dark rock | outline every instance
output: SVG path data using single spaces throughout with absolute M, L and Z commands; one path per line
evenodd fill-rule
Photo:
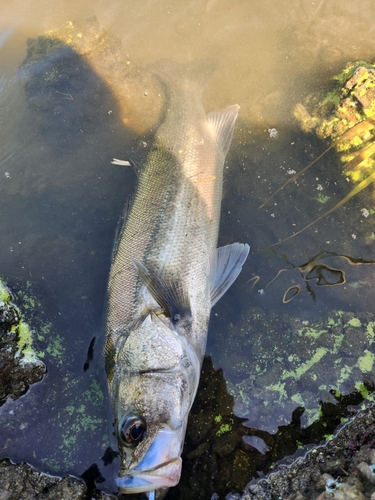
M 0 405 L 4 404 L 9 397 L 14 400 L 26 393 L 30 385 L 41 380 L 46 370 L 44 363 L 38 358 L 32 347 L 32 333 L 29 327 L 22 319 L 20 311 L 11 301 L 11 295 L 9 291 L 0 281 L 0 295 L 2 299 L 0 302 Z

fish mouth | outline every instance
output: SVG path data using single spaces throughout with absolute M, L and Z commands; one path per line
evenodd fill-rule
M 116 478 L 116 482 L 120 493 L 141 493 L 159 489 L 172 487 L 178 484 L 181 475 L 182 461 L 181 457 L 177 457 L 159 466 L 146 470 L 133 470 L 120 477 Z

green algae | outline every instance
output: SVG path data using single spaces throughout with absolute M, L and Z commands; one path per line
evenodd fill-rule
M 348 323 L 349 326 L 356 327 L 361 327 L 361 321 L 357 318 L 352 318 Z
M 375 336 L 374 330 L 375 322 L 369 322 L 366 329 L 367 329 L 367 333 L 370 341 L 374 340 L 374 334 Z
M 0 302 L 9 303 L 11 300 L 11 296 L 9 291 L 0 278 Z
M 368 313 L 360 313 L 356 315 L 342 311 L 334 311 L 321 320 L 312 322 L 307 325 L 300 320 L 286 315 L 273 315 L 268 319 L 265 315 L 255 321 L 252 315 L 243 318 L 239 326 L 242 330 L 241 342 L 245 345 L 240 348 L 246 352 L 246 330 L 251 339 L 253 360 L 248 360 L 248 371 L 240 382 L 232 382 L 229 375 L 228 390 L 235 398 L 235 410 L 237 415 L 248 419 L 248 426 L 258 427 L 260 421 L 263 429 L 275 433 L 280 425 L 287 425 L 293 407 L 302 407 L 304 411 L 301 420 L 303 427 L 311 426 L 322 417 L 320 402 L 336 404 L 343 394 L 353 391 L 356 383 L 361 383 L 364 373 L 373 376 L 374 361 L 374 317 Z M 258 407 L 254 417 L 251 407 Z M 274 326 L 279 325 L 279 332 Z M 260 366 L 256 369 L 255 362 Z M 239 369 L 237 376 L 243 369 Z
M 354 188 L 338 203 L 317 219 L 318 220 L 339 208 L 369 185 L 375 181 L 375 130 L 373 124 L 373 119 L 375 115 L 375 65 L 362 60 L 348 63 L 347 67 L 338 75 L 333 77 L 333 85 L 323 98 L 319 97 L 309 100 L 315 103 L 314 109 L 310 109 L 311 115 L 303 105 L 299 104 L 295 107 L 294 114 L 302 129 L 307 132 L 313 130 L 322 139 L 331 139 L 331 144 L 328 149 L 335 148 L 343 165 L 343 173 L 347 179 L 351 179 L 355 184 Z M 326 202 L 324 198 L 320 198 L 321 194 L 315 199 L 322 203 Z M 308 108 L 310 103 L 305 103 Z
M 367 373 L 372 371 L 374 363 L 374 357 L 375 359 L 374 353 L 368 350 L 365 354 L 358 359 L 358 364 L 359 368 L 363 373 Z
M 22 361 L 27 363 L 28 362 L 38 362 L 38 353 L 34 350 L 33 345 L 33 333 L 30 329 L 28 324 L 21 320 L 18 325 L 18 333 L 19 339 L 18 343 L 20 352 L 23 356 Z
M 32 283 L 28 280 L 24 285 L 19 287 L 14 293 L 15 300 L 24 313 L 27 323 L 35 325 L 35 328 L 27 332 L 26 327 L 22 331 L 23 336 L 22 345 L 28 345 L 28 354 L 31 355 L 30 349 L 34 349 L 36 357 L 46 359 L 46 356 L 52 359 L 53 364 L 60 365 L 64 364 L 65 350 L 64 339 L 53 331 L 53 324 L 49 321 L 45 319 L 45 314 L 42 302 L 34 293 Z M 32 347 L 32 340 L 38 341 L 38 347 Z
M 297 380 L 304 374 L 309 370 L 323 358 L 328 351 L 325 347 L 318 347 L 313 355 L 309 360 L 302 364 L 294 371 L 284 371 L 282 375 L 282 380 L 284 380 L 291 377 Z
M 61 391 L 61 401 L 68 401 L 68 404 L 60 409 L 50 424 L 58 428 L 59 440 L 60 444 L 56 448 L 50 458 L 43 461 L 49 471 L 59 473 L 63 470 L 69 471 L 72 463 L 76 460 L 77 451 L 85 441 L 92 440 L 92 436 L 95 436 L 98 442 L 98 446 L 104 450 L 109 438 L 107 432 L 107 424 L 104 418 L 97 415 L 95 410 L 102 408 L 104 401 L 104 396 L 98 380 L 92 375 L 87 382 L 86 390 L 82 391 L 78 391 L 78 387 L 83 386 L 83 380 L 68 376 L 64 378 L 64 384 Z M 51 391 L 49 395 L 50 400 L 53 402 L 56 395 L 55 391 Z
M 324 204 L 328 202 L 330 198 L 330 196 L 328 196 L 322 195 L 320 192 L 315 198 L 315 200 L 322 204 Z
M 222 424 L 219 428 L 216 433 L 216 436 L 221 436 L 226 433 L 230 432 L 232 430 L 232 426 L 229 424 Z
M 17 324 L 12 325 L 11 332 L 16 332 L 18 337 L 18 351 L 17 356 L 21 358 L 22 363 L 41 363 L 38 358 L 42 357 L 33 345 L 36 334 L 35 335 L 35 330 L 31 329 L 29 325 L 22 317 L 20 309 L 14 304 L 12 305 L 16 310 L 20 319 Z M 12 297 L 4 282 L 0 279 L 0 302 L 10 304 L 12 300 Z M 26 304 L 22 303 L 22 310 L 26 315 L 30 307 Z

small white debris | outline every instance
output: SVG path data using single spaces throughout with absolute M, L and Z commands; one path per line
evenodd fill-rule
M 302 320 L 302 325 L 306 326 L 309 325 L 309 321 L 308 320 L 304 320 L 303 322 Z
M 269 134 L 271 139 L 277 138 L 278 134 L 278 132 L 276 128 L 269 128 L 268 131 Z
M 145 96 L 148 96 L 148 92 L 146 90 L 144 93 Z
M 6 179 L 11 179 L 11 176 L 9 172 L 5 172 L 4 175 Z
M 317 184 L 319 185 L 315 188 L 319 191 L 322 191 L 323 189 L 322 185 L 321 184 Z
M 290 170 L 287 170 L 287 172 L 289 175 L 293 175 L 296 174 L 296 171 L 292 169 L 288 169 Z
M 113 158 L 113 162 L 112 160 L 111 164 L 116 165 L 127 166 L 131 166 L 131 163 L 129 161 Z
M 357 236 L 357 235 L 353 233 L 354 234 L 351 234 L 352 239 L 355 240 L 356 240 Z
M 361 211 L 362 215 L 366 218 L 370 215 L 370 212 L 365 208 L 364 207 Z
M 275 215 L 274 212 L 273 214 L 272 212 L 271 217 L 273 217 L 274 219 Z
M 109 110 L 108 113 L 110 115 L 114 112 L 111 110 Z
M 260 289 L 258 289 L 258 294 L 260 295 L 264 295 L 265 294 L 265 290 L 262 288 Z

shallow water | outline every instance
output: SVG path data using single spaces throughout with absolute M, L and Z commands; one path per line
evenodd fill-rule
M 357 382 L 373 383 L 372 369 L 342 378 L 344 366 L 364 366 L 366 351 L 373 352 L 372 338 L 361 331 L 363 338 L 353 349 L 339 344 L 338 336 L 355 335 L 347 328 L 367 328 L 374 318 L 360 314 L 373 313 L 374 249 L 373 214 L 363 217 L 362 208 L 373 209 L 372 187 L 308 230 L 278 246 L 270 247 L 308 224 L 350 190 L 333 152 L 279 194 L 260 211 L 259 207 L 290 175 L 288 171 L 301 169 L 326 148 L 315 136 L 302 134 L 291 110 L 309 94 L 328 87 L 332 76 L 353 60 L 374 60 L 374 2 L 330 2 L 232 2 L 216 0 L 187 2 L 147 1 L 140 6 L 133 2 L 62 2 L 1 0 L 0 5 L 0 232 L 0 273 L 14 290 L 26 290 L 39 300 L 38 312 L 30 320 L 37 331 L 36 349 L 44 352 L 49 374 L 18 401 L 8 401 L 0 410 L 1 456 L 28 461 L 49 473 L 81 475 L 96 463 L 106 482 L 90 468 L 98 486 L 111 490 L 112 471 L 102 458 L 109 444 L 105 389 L 100 353 L 102 338 L 102 313 L 115 228 L 124 204 L 135 185 L 135 174 L 129 169 L 111 166 L 112 157 L 122 158 L 141 141 L 148 142 L 157 123 L 159 107 L 164 101 L 142 71 L 147 65 L 164 58 L 186 63 L 202 58 L 216 67 L 203 92 L 203 102 L 208 112 L 237 102 L 242 108 L 227 162 L 219 245 L 237 241 L 251 243 L 251 255 L 237 281 L 213 311 L 207 353 L 226 382 L 214 399 L 232 402 L 240 437 L 236 452 L 257 453 L 256 470 L 250 464 L 242 472 L 243 482 L 218 484 L 224 466 L 235 467 L 221 448 L 210 449 L 214 480 L 201 497 L 242 489 L 253 474 L 296 450 L 279 444 L 286 436 L 277 429 L 295 421 L 295 409 L 307 407 L 298 428 L 310 429 L 320 401 L 337 404 L 329 389 L 352 395 Z M 107 32 L 121 40 L 124 53 L 123 68 L 117 65 L 111 82 L 111 72 L 79 60 L 62 60 L 60 70 L 70 77 L 58 81 L 49 95 L 40 84 L 40 73 L 21 74 L 18 68 L 26 57 L 27 40 L 94 15 Z M 314 260 L 315 269 L 338 269 L 345 273 L 346 283 L 335 286 L 319 286 L 307 276 L 306 264 Z M 139 79 L 131 73 L 125 97 L 121 95 L 121 72 L 128 76 L 129 67 L 141 68 Z M 324 431 L 299 434 L 299 441 L 306 445 L 324 439 Z M 300 293 L 287 304 L 282 299 L 289 287 L 300 287 Z M 315 335 L 332 319 L 332 336 L 330 340 Z M 94 359 L 84 372 L 88 348 L 95 336 Z M 288 382 L 301 366 L 305 377 L 288 386 Z M 325 423 L 331 433 L 345 411 Z M 311 358 L 322 382 L 309 378 Z M 198 455 L 183 462 L 198 468 L 203 456 Z M 320 193 L 330 197 L 325 206 L 317 198 Z M 340 324 L 335 310 L 349 315 Z M 187 441 L 195 448 L 201 443 L 192 436 Z M 276 378 L 284 384 L 282 391 L 274 389 Z M 270 138 L 270 128 L 277 128 L 277 138 Z M 174 494 L 189 498 L 183 488 Z M 361 327 L 348 324 L 359 317 Z M 368 261 L 360 264 L 341 256 Z M 267 458 L 266 448 L 276 451 Z M 289 269 L 270 281 L 283 268 Z

